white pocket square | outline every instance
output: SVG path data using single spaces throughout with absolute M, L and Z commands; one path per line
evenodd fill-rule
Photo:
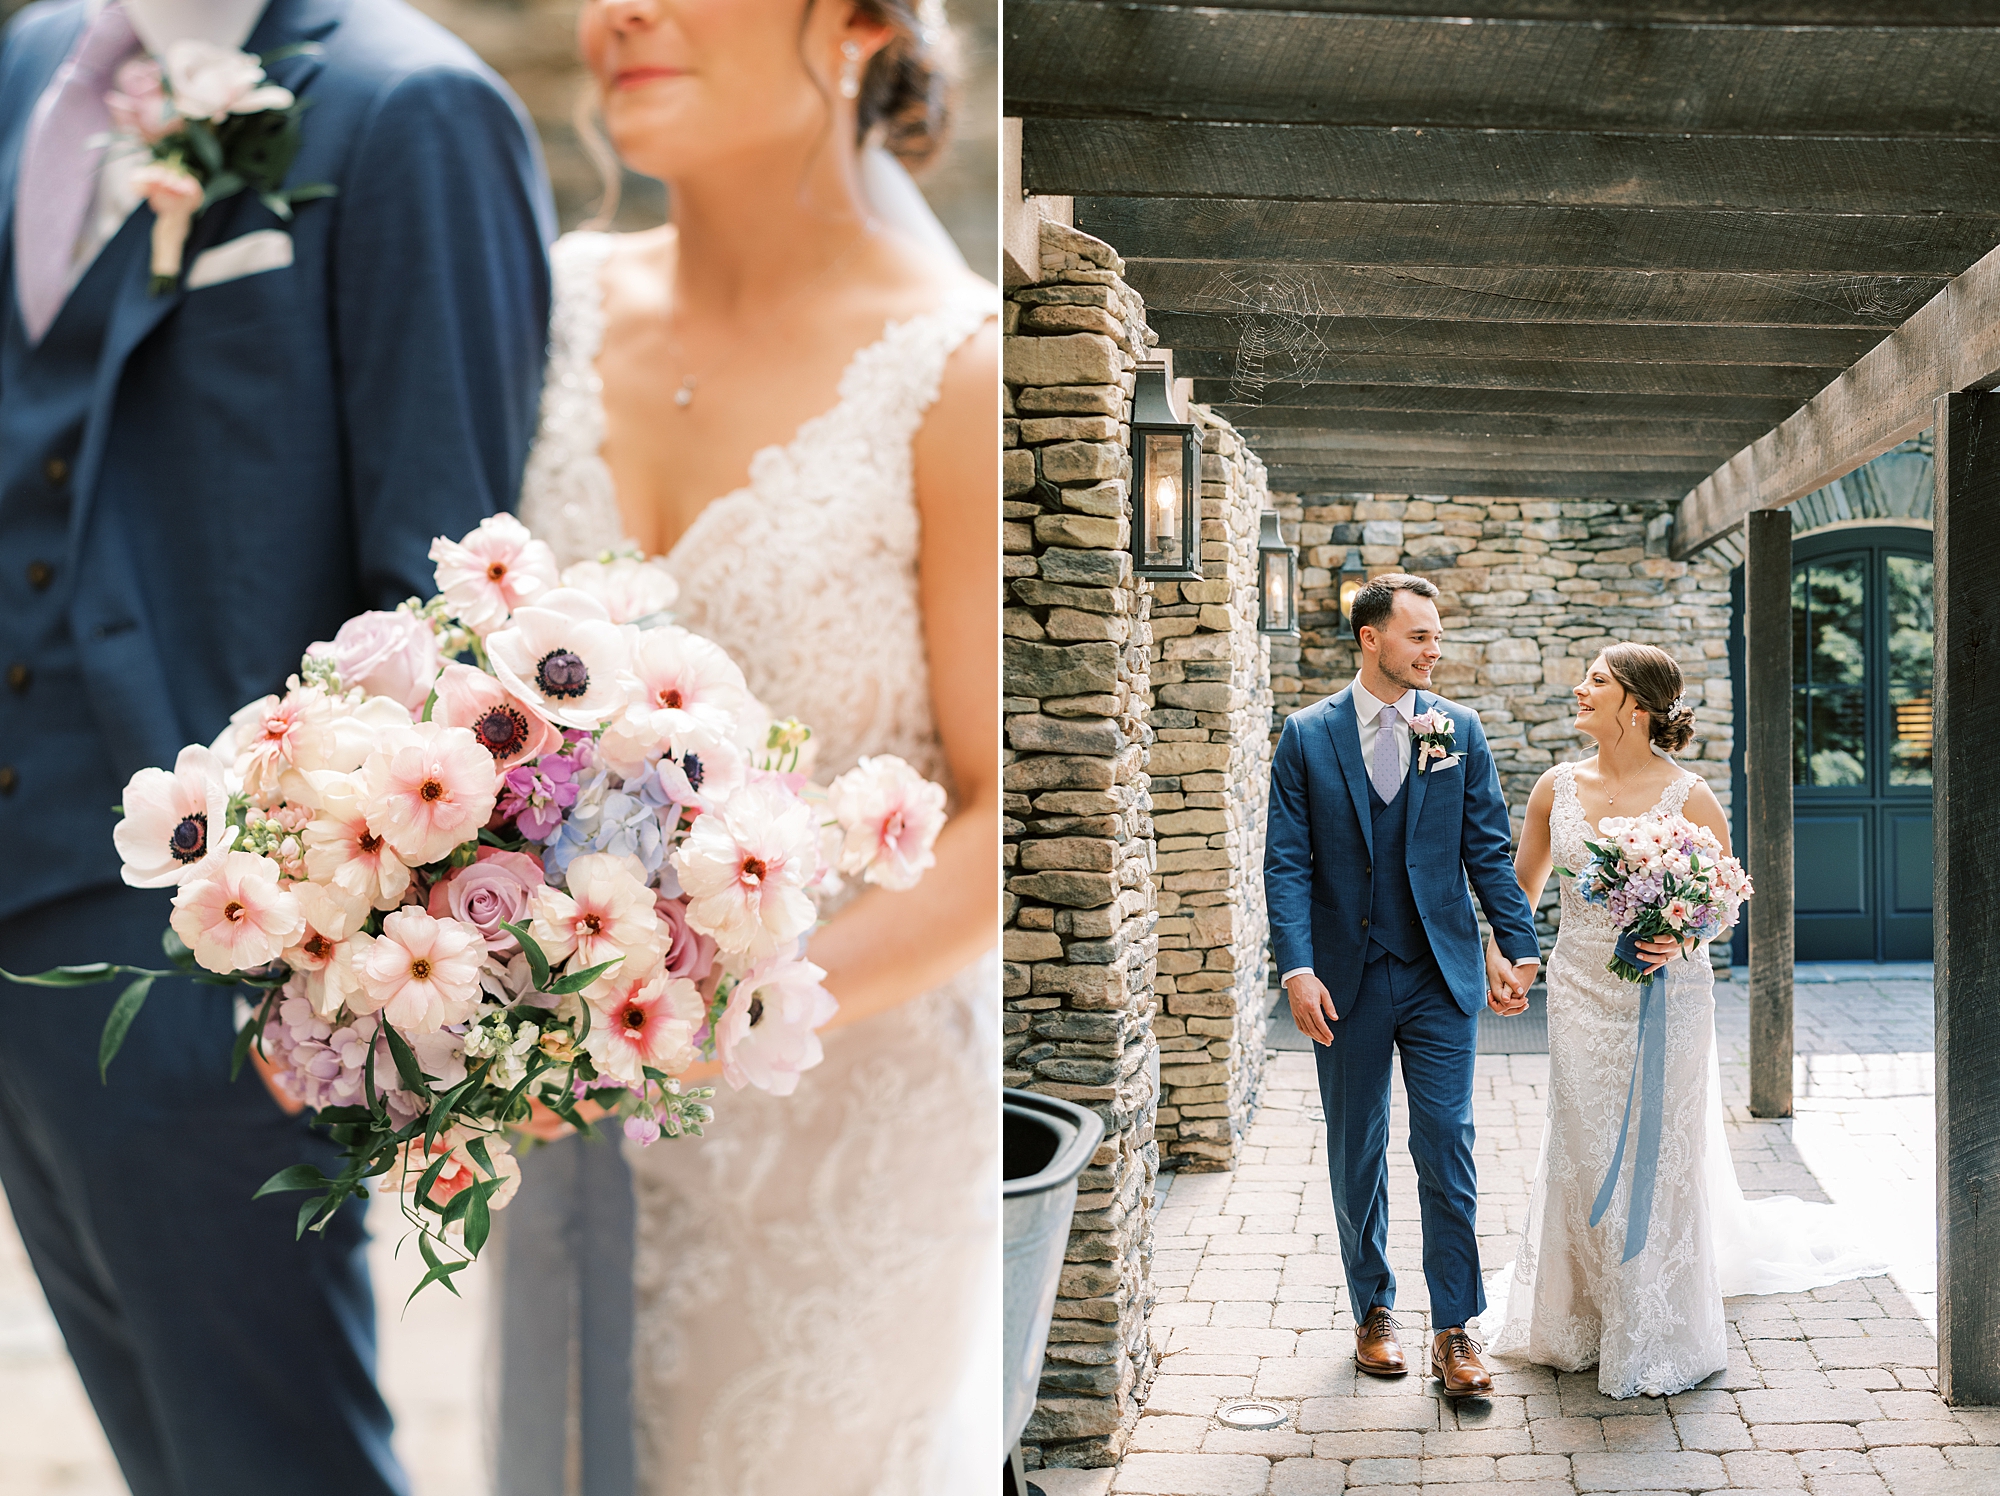
M 190 291 L 215 285 L 253 274 L 289 267 L 295 261 L 292 236 L 284 230 L 268 229 L 252 232 L 206 250 L 195 259 L 187 274 L 185 285 Z
M 1425 772 L 1433 773 L 1457 767 L 1461 763 L 1463 755 L 1453 754 L 1429 762 Z

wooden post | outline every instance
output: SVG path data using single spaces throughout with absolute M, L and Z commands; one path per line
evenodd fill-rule
M 1947 1402 L 1958 1405 L 2000 1405 L 2000 998 L 1993 975 L 2000 956 L 2000 758 L 1995 755 L 1990 721 L 1981 720 L 2000 699 L 2000 597 L 1993 580 L 2000 571 L 2000 394 L 1980 391 L 1945 395 L 1936 401 L 1934 791 L 1935 818 L 1936 1044 L 1939 1390 Z
M 1794 899 L 1793 876 L 1791 520 L 1787 509 L 1759 509 L 1746 515 L 1744 580 L 1745 697 L 1740 705 L 1745 720 L 1746 864 L 1756 890 L 1749 904 L 1750 1111 L 1757 1117 L 1789 1117 L 1793 1110 L 1793 1057 Z

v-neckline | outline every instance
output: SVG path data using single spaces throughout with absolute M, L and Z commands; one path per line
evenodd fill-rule
M 1571 798 L 1575 805 L 1579 817 L 1584 823 L 1586 830 L 1594 834 L 1601 834 L 1591 821 L 1586 810 L 1582 805 L 1580 791 L 1576 782 L 1576 771 L 1579 761 L 1571 761 L 1567 765 L 1569 771 L 1566 777 Z M 1674 764 L 1678 773 L 1668 781 L 1647 809 L 1626 819 L 1642 819 L 1657 812 L 1671 791 L 1682 782 L 1683 777 L 1692 776 L 1692 772 Z M 1615 818 L 1608 814 L 1600 820 Z M 1607 806 L 1608 811 L 1616 808 Z

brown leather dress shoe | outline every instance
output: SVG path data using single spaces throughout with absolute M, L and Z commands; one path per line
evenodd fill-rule
M 1479 1360 L 1478 1347 L 1463 1327 L 1441 1331 L 1433 1339 L 1430 1358 L 1430 1374 L 1439 1380 L 1445 1396 L 1451 1398 L 1490 1396 L 1492 1389 L 1492 1379 Z
M 1405 1356 L 1396 1337 L 1398 1326 L 1387 1307 L 1378 1306 L 1370 1310 L 1356 1329 L 1357 1346 L 1356 1360 L 1359 1370 L 1372 1375 L 1385 1377 L 1405 1375 L 1407 1369 Z

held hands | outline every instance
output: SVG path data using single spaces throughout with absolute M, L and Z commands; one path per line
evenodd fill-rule
M 1499 1016 L 1515 1016 L 1526 1011 L 1528 1004 L 1527 993 L 1540 966 L 1536 958 L 1512 964 L 1500 951 L 1496 941 L 1489 940 L 1486 956 L 1489 1007 Z
M 1329 1046 L 1332 1042 L 1331 1023 L 1339 1021 L 1328 988 L 1311 972 L 1301 972 L 1292 976 L 1286 986 L 1295 1025 L 1317 1043 Z

